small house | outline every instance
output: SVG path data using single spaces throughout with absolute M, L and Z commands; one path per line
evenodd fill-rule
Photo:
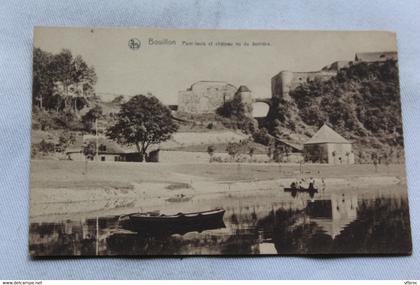
M 297 163 L 301 161 L 302 159 L 302 153 L 303 149 L 302 145 L 282 139 L 275 137 L 274 136 L 275 142 L 275 146 L 276 146 L 275 150 L 273 154 L 273 158 L 275 161 L 282 162 L 288 162 Z
M 125 158 L 126 151 L 123 150 L 119 144 L 104 137 L 100 135 L 96 140 L 96 137 L 87 135 L 83 137 L 82 141 L 80 141 L 71 147 L 66 150 L 66 155 L 69 160 L 85 160 L 85 156 L 83 152 L 84 145 L 91 143 L 96 146 L 96 141 L 98 144 L 97 150 L 95 149 L 95 152 L 97 151 L 97 156 L 96 158 L 96 153 L 93 157 L 89 158 L 93 160 L 104 161 L 125 161 L 126 157 Z
M 306 161 L 317 163 L 338 164 L 354 164 L 354 154 L 352 148 L 352 144 L 326 124 L 324 124 L 314 135 L 314 136 L 304 143 L 304 156 Z

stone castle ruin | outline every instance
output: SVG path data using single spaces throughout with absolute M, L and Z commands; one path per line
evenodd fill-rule
M 242 85 L 238 88 L 231 84 L 221 81 L 199 81 L 191 85 L 191 87 L 184 91 L 179 91 L 178 96 L 178 111 L 183 112 L 196 114 L 213 113 L 226 102 L 231 101 L 236 96 L 241 96 L 242 101 L 248 104 L 252 104 L 253 101 L 251 92 L 247 87 Z
M 350 61 L 336 61 L 318 71 L 306 72 L 302 72 L 282 71 L 273 77 L 271 81 L 272 93 L 272 97 L 282 98 L 287 101 L 291 99 L 289 93 L 301 84 L 309 81 L 318 80 L 325 81 L 337 75 L 338 71 L 342 68 L 347 67 L 354 62 Z M 356 53 L 355 56 L 354 63 L 365 62 L 371 63 L 376 62 L 381 62 L 392 59 L 397 60 L 397 52 L 367 52 L 365 53 Z
M 288 101 L 291 99 L 289 93 L 297 87 L 303 83 L 309 81 L 318 80 L 325 81 L 336 75 L 337 73 L 333 71 L 327 70 L 320 70 L 322 71 L 306 72 L 302 72 L 282 71 L 276 75 L 271 79 L 272 97 L 276 97 L 281 98 Z
M 253 99 L 251 91 L 247 87 L 243 85 L 238 88 L 228 82 L 220 81 L 199 81 L 193 84 L 186 90 L 178 92 L 178 105 L 177 110 L 183 112 L 195 114 L 213 113 L 226 102 L 231 100 L 236 96 L 241 96 L 242 101 L 251 107 L 254 102 L 262 102 L 270 105 L 272 98 L 281 98 L 287 101 L 291 100 L 290 96 L 290 92 L 303 83 L 314 80 L 318 80 L 325 81 L 337 75 L 338 71 L 355 63 L 364 62 L 370 63 L 377 62 L 383 62 L 390 59 L 397 60 L 397 52 L 366 52 L 364 53 L 356 53 L 353 61 L 336 61 L 318 71 L 304 72 L 281 71 L 271 79 L 271 98 L 260 98 Z

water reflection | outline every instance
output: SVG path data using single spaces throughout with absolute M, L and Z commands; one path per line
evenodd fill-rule
M 163 236 L 146 236 L 122 229 L 118 225 L 118 216 L 91 218 L 74 221 L 68 220 L 57 223 L 32 223 L 30 227 L 30 250 L 32 255 L 160 255 L 213 254 L 241 255 L 246 254 L 320 254 L 333 253 L 350 254 L 383 253 L 406 254 L 411 252 L 411 240 L 407 198 L 398 191 L 389 191 L 385 193 L 380 189 L 366 194 L 361 190 L 329 193 L 323 190 L 318 193 L 287 193 L 288 197 L 281 194 L 276 198 L 270 193 L 257 199 L 251 196 L 239 200 L 232 198 L 210 200 L 211 198 L 195 201 L 199 205 L 216 205 L 225 209 L 224 224 L 208 228 L 195 229 Z

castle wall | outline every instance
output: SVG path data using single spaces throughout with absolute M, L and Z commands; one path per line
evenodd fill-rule
M 303 83 L 314 80 L 319 80 L 324 81 L 329 79 L 334 76 L 336 76 L 338 71 L 342 68 L 349 67 L 352 61 L 336 61 L 326 66 L 319 71 L 309 72 L 300 72 L 282 71 L 273 77 L 271 81 L 272 97 L 281 98 L 288 101 L 290 100 L 290 91 L 294 90 L 298 86 Z M 355 53 L 355 62 L 381 62 L 392 59 L 397 60 L 397 52 L 364 52 L 364 53 Z
M 331 64 L 324 67 L 322 70 L 327 71 L 333 71 L 337 72 L 341 69 L 344 68 L 349 67 L 351 62 L 349 61 L 336 61 Z
M 333 70 L 320 70 L 322 71 L 310 72 L 299 72 L 283 71 L 278 74 L 272 78 L 272 93 L 273 97 L 277 97 L 286 100 L 290 100 L 290 91 L 294 90 L 294 89 L 301 84 L 309 81 L 318 80 L 324 81 L 329 79 L 337 74 L 337 72 Z
M 356 53 L 355 57 L 355 61 L 360 62 L 382 62 L 388 60 L 398 60 L 398 57 L 397 52 L 366 52 L 362 53 Z
M 232 100 L 235 93 L 237 89 L 233 85 L 223 82 L 211 82 L 201 81 L 192 85 L 191 88 L 185 91 L 179 91 L 178 96 L 178 110 L 182 112 L 195 113 L 211 113 L 224 104 L 224 102 Z

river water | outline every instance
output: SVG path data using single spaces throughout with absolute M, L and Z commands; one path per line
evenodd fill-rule
M 209 229 L 201 228 L 196 231 L 157 236 L 137 234 L 121 228 L 118 224 L 118 215 L 96 216 L 61 220 L 53 222 L 34 222 L 30 224 L 29 247 L 32 256 L 127 255 L 215 255 L 298 254 L 410 254 L 412 247 L 406 185 L 394 185 L 385 187 L 367 188 L 319 189 L 319 193 L 291 193 L 278 189 L 241 193 L 226 193 L 215 195 L 202 195 L 180 201 L 167 202 L 160 212 L 182 209 L 183 212 L 222 208 L 226 211 L 222 223 Z

